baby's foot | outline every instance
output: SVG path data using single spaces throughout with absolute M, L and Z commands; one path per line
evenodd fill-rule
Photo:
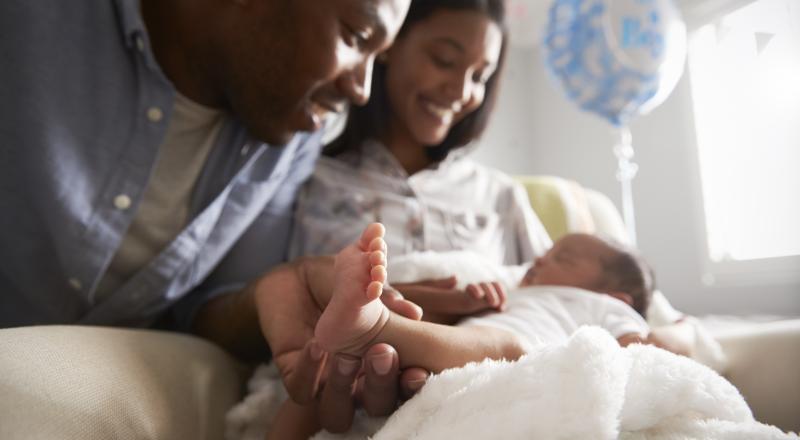
M 315 328 L 315 337 L 322 348 L 329 352 L 343 352 L 360 355 L 366 350 L 389 319 L 389 311 L 379 299 L 386 279 L 384 229 L 383 225 L 375 223 L 367 227 L 359 240 L 342 250 L 335 258 L 334 269 L 335 273 L 332 297 L 322 314 Z

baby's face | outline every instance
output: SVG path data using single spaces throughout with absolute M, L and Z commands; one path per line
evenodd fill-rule
M 545 255 L 536 259 L 521 282 L 521 286 L 540 285 L 550 285 L 569 286 L 592 290 L 596 290 L 604 284 L 604 276 L 603 262 L 613 257 L 613 250 L 608 245 L 598 238 L 587 234 L 570 234 L 560 238 Z

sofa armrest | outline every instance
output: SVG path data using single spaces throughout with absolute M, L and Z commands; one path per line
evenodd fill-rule
M 753 325 L 746 328 L 715 335 L 729 360 L 728 370 L 725 375 L 739 390 L 753 411 L 755 418 L 761 422 L 774 425 L 786 431 L 800 432 L 800 319 L 796 319 Z
M 0 330 L 0 434 L 1 439 L 47 439 L 51 438 L 88 440 L 103 439 L 216 439 L 223 437 L 225 412 L 240 399 L 245 369 L 219 348 L 201 339 L 185 335 L 153 331 L 73 326 L 35 326 Z

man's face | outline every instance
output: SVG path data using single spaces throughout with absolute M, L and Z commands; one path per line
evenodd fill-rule
M 361 106 L 369 99 L 372 66 L 375 55 L 389 46 L 400 28 L 411 0 L 252 0 L 242 7 L 235 20 L 229 20 L 223 28 L 225 33 L 217 58 L 224 64 L 216 67 L 227 104 L 255 137 L 272 144 L 284 144 L 298 131 L 312 131 L 319 128 L 326 113 L 343 111 L 348 101 Z

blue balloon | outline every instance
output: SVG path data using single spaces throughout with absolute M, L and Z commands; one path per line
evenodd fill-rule
M 600 115 L 616 126 L 627 125 L 632 117 L 647 112 L 664 101 L 674 88 L 683 72 L 686 50 L 686 28 L 677 8 L 671 0 L 555 0 L 550 9 L 543 43 L 546 64 L 565 90 L 568 97 L 583 109 Z

